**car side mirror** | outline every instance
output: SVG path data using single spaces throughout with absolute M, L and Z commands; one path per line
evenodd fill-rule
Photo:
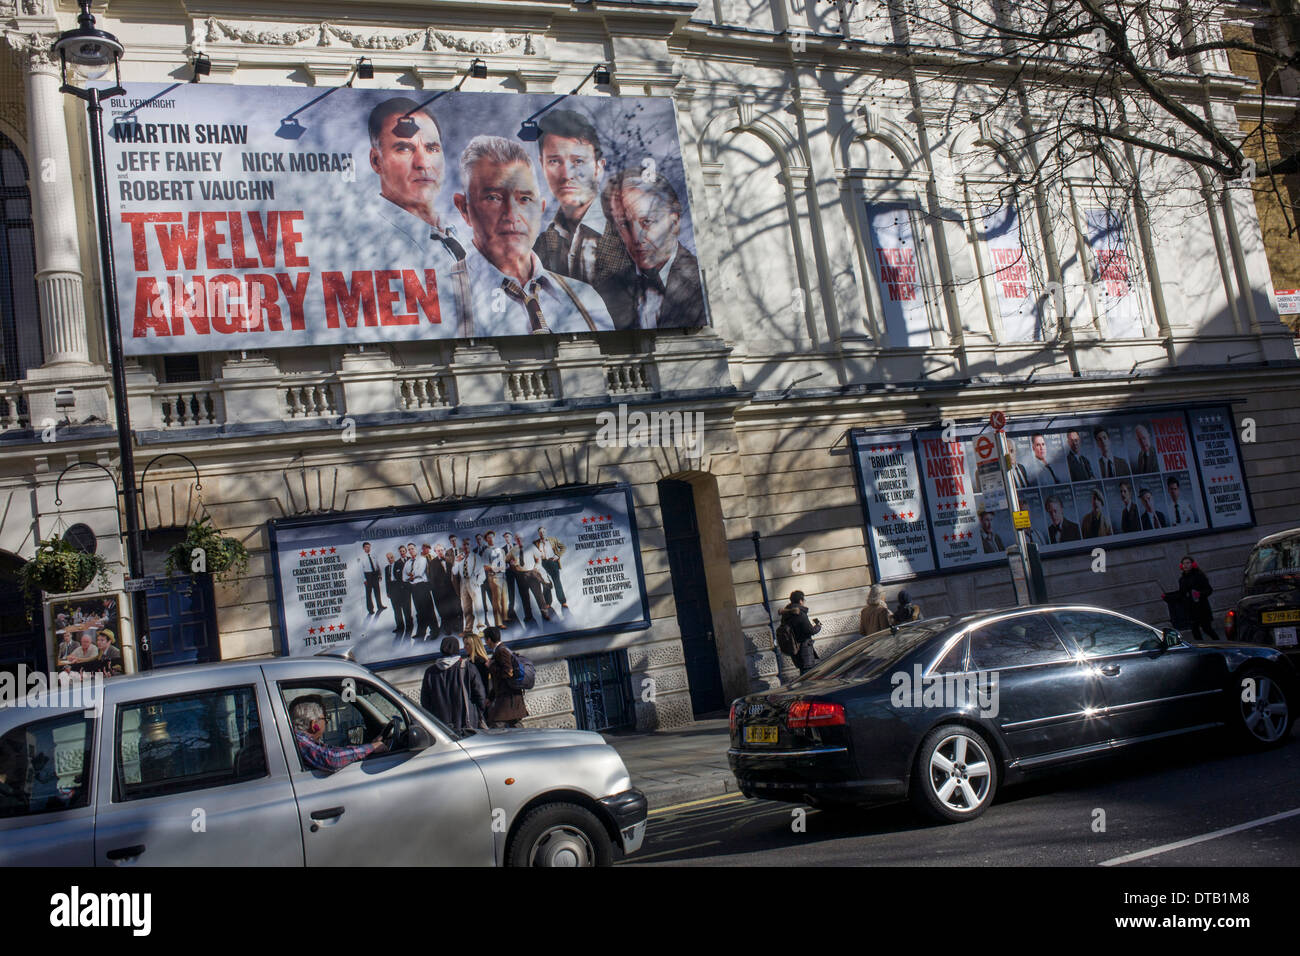
M 1162 634 L 1162 641 L 1163 645 L 1166 649 L 1181 645 L 1182 643 L 1181 633 L 1175 629 L 1165 629 Z
M 408 741 L 407 750 L 412 753 L 421 751 L 433 745 L 434 739 L 427 729 L 420 723 L 412 721 L 407 735 Z

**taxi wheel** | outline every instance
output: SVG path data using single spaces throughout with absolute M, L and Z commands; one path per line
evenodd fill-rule
M 583 807 L 568 803 L 551 803 L 534 809 L 527 814 L 512 841 L 506 858 L 509 866 L 548 867 L 608 866 L 613 861 L 613 846 L 605 827 L 592 812 Z

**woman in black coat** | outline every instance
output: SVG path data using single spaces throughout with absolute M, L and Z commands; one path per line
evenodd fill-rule
M 1191 556 L 1183 557 L 1180 566 L 1181 573 L 1177 595 L 1182 601 L 1189 619 L 1189 624 L 1194 640 L 1202 640 L 1201 631 L 1205 631 L 1212 640 L 1220 640 L 1219 636 L 1214 629 L 1212 621 L 1213 614 L 1208 598 L 1213 591 L 1206 575 Z

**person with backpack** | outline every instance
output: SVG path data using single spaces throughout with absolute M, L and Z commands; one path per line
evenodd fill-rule
M 888 629 L 892 622 L 892 616 L 886 603 L 883 588 L 877 584 L 873 584 L 869 591 L 867 606 L 863 608 L 860 617 L 860 633 L 864 636 Z
M 500 629 L 494 625 L 483 628 L 483 636 L 488 651 L 491 656 L 488 668 L 490 676 L 489 701 L 487 713 L 487 719 L 491 727 L 520 727 L 522 721 L 528 714 L 523 691 L 527 680 L 522 662 L 501 640 Z
M 487 704 L 487 694 L 478 670 L 467 660 L 461 656 L 459 639 L 450 635 L 443 638 L 440 645 L 441 655 L 425 671 L 420 697 L 421 706 L 459 734 L 484 726 L 483 712 Z
M 1180 562 L 1179 588 L 1171 594 L 1161 595 L 1167 602 L 1176 601 L 1181 607 L 1186 624 L 1191 629 L 1193 640 L 1202 641 L 1202 629 L 1208 634 L 1208 639 L 1216 640 L 1220 639 L 1213 626 L 1213 613 L 1208 599 L 1213 590 L 1206 575 L 1191 556 L 1187 555 Z
M 821 629 L 820 621 L 816 619 L 810 620 L 803 592 L 796 590 L 791 593 L 789 605 L 780 611 L 781 622 L 777 629 L 776 635 L 779 649 L 793 660 L 801 675 L 812 667 L 817 659 L 813 638 Z
M 911 602 L 908 592 L 904 590 L 899 592 L 897 600 L 897 606 L 892 616 L 893 624 L 900 625 L 921 619 L 921 611 L 919 607 Z

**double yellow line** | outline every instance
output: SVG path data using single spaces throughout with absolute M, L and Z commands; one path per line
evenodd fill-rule
M 746 798 L 741 793 L 734 792 L 728 794 L 686 802 L 665 807 L 657 808 L 648 812 L 650 817 L 688 808 L 744 802 Z

